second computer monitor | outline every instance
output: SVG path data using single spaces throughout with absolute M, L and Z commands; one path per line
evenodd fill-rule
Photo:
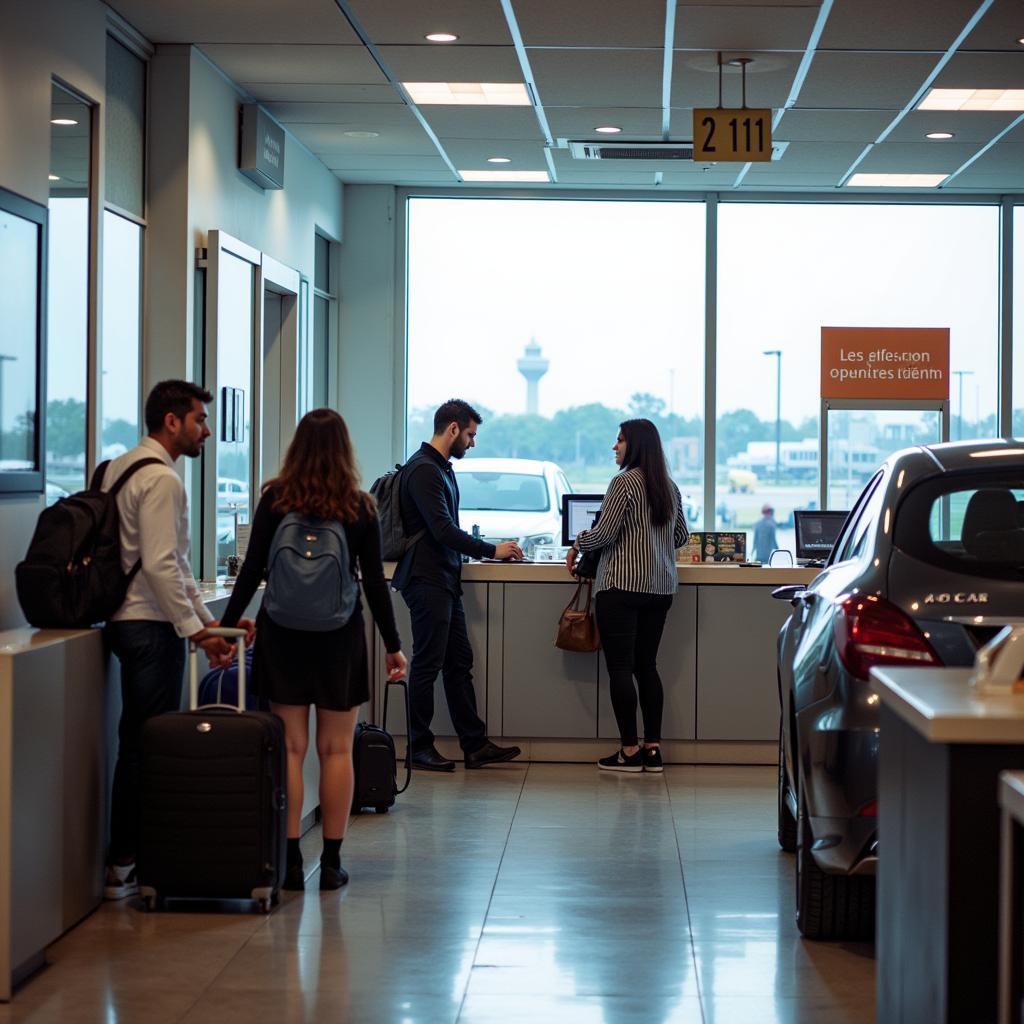
M 565 494 L 562 498 L 562 546 L 571 546 L 579 532 L 593 528 L 604 499 L 604 494 Z
M 794 510 L 794 517 L 797 559 L 819 560 L 823 561 L 827 560 L 839 536 L 848 515 L 848 511 L 830 510 Z

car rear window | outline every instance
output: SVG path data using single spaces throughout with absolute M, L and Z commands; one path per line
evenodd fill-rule
M 461 510 L 492 510 L 534 512 L 547 511 L 550 506 L 546 484 L 543 476 L 511 473 L 472 471 L 459 471 L 458 478 Z
M 899 510 L 895 536 L 895 544 L 916 557 L 939 567 L 986 577 L 1020 579 L 1024 573 L 1024 468 L 995 475 L 956 475 L 929 482 L 910 491 Z

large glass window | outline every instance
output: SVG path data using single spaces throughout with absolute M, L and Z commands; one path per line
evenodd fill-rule
M 142 231 L 140 226 L 108 211 L 104 213 L 103 256 L 103 322 L 101 352 L 102 379 L 101 383 L 102 459 L 115 457 L 136 444 L 140 435 L 139 409 L 140 405 L 141 281 Z
M 728 203 L 719 206 L 718 293 L 716 522 L 720 528 L 750 530 L 765 513 L 775 517 L 779 546 L 793 548 L 792 510 L 816 507 L 819 498 L 818 445 L 820 334 L 821 326 L 948 327 L 951 331 L 951 438 L 989 436 L 996 432 L 998 249 L 998 209 L 994 206 Z M 848 458 L 841 467 L 842 493 L 829 495 L 846 508 L 886 455 L 906 442 L 936 440 L 933 414 L 876 413 L 844 417 L 836 458 Z
M 314 407 L 328 406 L 330 396 L 329 377 L 331 371 L 330 348 L 330 329 L 334 296 L 331 289 L 332 276 L 331 245 L 327 238 L 317 234 L 315 240 L 313 341 L 312 345 L 313 401 Z
M 553 495 L 562 471 L 576 492 L 603 492 L 615 470 L 612 448 L 621 420 L 647 416 L 658 425 L 673 475 L 683 493 L 692 525 L 702 521 L 705 207 L 700 202 L 462 199 L 414 198 L 408 204 L 408 375 L 407 448 L 412 451 L 431 435 L 434 409 L 453 395 L 470 401 L 485 418 L 475 447 L 457 470 L 476 473 L 496 499 L 514 492 L 502 484 L 519 476 L 540 478 Z M 463 516 L 464 529 L 478 525 L 483 536 L 536 538 L 534 557 L 558 557 L 552 524 L 528 521 L 541 513 L 524 511 L 517 490 L 504 507 L 475 511 Z
M 51 157 L 49 215 L 46 447 L 47 502 L 51 504 L 66 494 L 85 486 L 86 460 L 87 381 L 89 298 L 90 179 L 91 165 L 91 107 L 58 86 L 52 86 Z
M 1014 314 L 1013 332 L 1012 433 L 1014 437 L 1024 437 L 1024 206 L 1018 206 L 1013 208 L 1013 276 L 1012 297 Z

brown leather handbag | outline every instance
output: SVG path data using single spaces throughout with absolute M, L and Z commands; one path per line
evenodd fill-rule
M 591 606 L 593 580 L 581 578 L 571 599 L 560 616 L 554 645 L 560 649 L 573 652 L 593 652 L 600 649 L 600 640 L 596 622 Z M 585 589 L 585 606 L 580 604 Z

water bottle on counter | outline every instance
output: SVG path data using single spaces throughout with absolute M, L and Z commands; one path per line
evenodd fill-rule
M 481 539 L 481 532 L 478 524 L 473 524 L 471 528 L 471 533 L 474 539 Z M 462 555 L 462 562 L 467 563 L 471 561 L 470 557 L 466 555 Z

